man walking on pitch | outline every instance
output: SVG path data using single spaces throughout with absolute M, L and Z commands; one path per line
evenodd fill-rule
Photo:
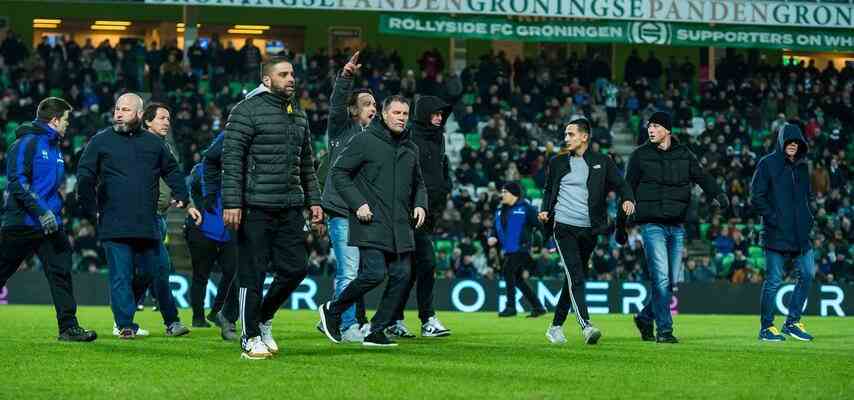
M 415 248 L 413 218 L 417 229 L 426 219 L 427 197 L 419 164 L 418 148 L 410 139 L 406 126 L 409 116 L 409 101 L 401 96 L 391 96 L 384 101 L 381 119 L 373 121 L 366 132 L 355 136 L 334 164 L 331 171 L 333 182 L 348 206 L 350 231 L 348 244 L 359 247 L 360 269 L 356 278 L 334 301 L 325 303 L 319 309 L 322 328 L 329 339 L 335 343 L 341 342 L 340 322 L 342 313 L 356 301 L 382 283 L 388 275 L 388 282 L 380 304 L 371 322 L 371 330 L 362 343 L 367 346 L 396 346 L 383 332 L 391 325 L 393 314 L 401 301 L 410 275 L 411 254 Z
M 388 334 L 404 338 L 414 338 L 404 323 L 404 310 L 411 291 L 416 288 L 417 300 L 422 337 L 441 337 L 448 336 L 452 333 L 439 321 L 433 308 L 433 290 L 435 282 L 436 264 L 432 235 L 436 224 L 441 218 L 451 187 L 449 164 L 445 151 L 444 128 L 453 106 L 434 96 L 421 96 L 416 102 L 411 126 L 412 138 L 419 150 L 421 168 L 427 193 L 430 212 L 423 226 L 415 230 L 415 249 L 411 276 L 402 301 L 394 317 L 397 322 L 388 328 Z
M 718 207 L 728 207 L 728 200 L 711 176 L 704 172 L 702 166 L 688 147 L 671 135 L 671 119 L 669 113 L 657 112 L 650 117 L 647 128 L 650 140 L 633 151 L 627 168 L 626 179 L 637 201 L 634 222 L 640 226 L 647 268 L 652 282 L 652 298 L 634 320 L 643 340 L 674 344 L 679 342 L 674 335 L 670 307 L 673 285 L 681 279 L 685 230 L 683 226 L 691 199 L 691 191 L 695 183 L 700 185 L 706 195 L 713 198 L 712 205 Z M 657 328 L 657 335 L 653 335 L 654 323 Z
M 98 234 L 104 248 L 110 269 L 111 306 L 121 339 L 135 339 L 138 327 L 132 320 L 137 309 L 131 281 L 135 272 L 144 276 L 152 274 L 160 256 L 162 234 L 160 220 L 156 211 L 159 180 L 164 177 L 171 190 L 177 206 L 182 209 L 189 200 L 184 180 L 177 163 L 162 140 L 142 128 L 143 102 L 138 95 L 129 93 L 120 96 L 115 105 L 113 126 L 103 130 L 93 137 L 83 153 L 78 166 L 78 200 L 87 216 L 98 221 Z M 166 336 L 185 335 L 188 331 L 178 320 L 176 311 L 173 319 L 167 318 Z M 158 299 L 172 298 L 168 285 L 154 284 Z
M 72 249 L 62 222 L 63 199 L 60 189 L 65 182 L 65 164 L 59 145 L 67 129 L 72 108 L 65 100 L 50 96 L 38 104 L 35 121 L 21 126 L 16 131 L 16 139 L 9 148 L 6 168 L 7 182 L 3 197 L 2 230 L 0 234 L 0 288 L 4 287 L 23 261 L 36 253 L 41 260 L 55 307 L 60 341 L 91 342 L 97 338 L 96 332 L 84 329 L 79 325 L 76 317 L 77 305 L 73 294 L 71 270 L 72 266 Z
M 307 206 L 311 211 L 311 223 L 321 223 L 323 218 L 308 121 L 294 96 L 296 85 L 293 66 L 286 58 L 274 57 L 261 65 L 262 84 L 232 110 L 225 128 L 222 159 L 222 193 L 225 225 L 237 231 L 239 252 L 246 255 L 246 263 L 238 267 L 240 318 L 242 322 L 242 358 L 255 360 L 268 358 L 279 349 L 272 335 L 272 320 L 276 312 L 300 284 L 307 274 L 308 254 L 306 244 L 308 231 L 303 211 Z M 262 300 L 262 288 L 269 265 L 276 278 Z
M 552 325 L 545 334 L 551 343 L 560 344 L 567 342 L 562 328 L 571 304 L 586 344 L 597 344 L 602 332 L 591 324 L 586 302 L 585 286 L 589 260 L 600 235 L 608 232 L 607 197 L 610 191 L 618 192 L 622 201 L 622 210 L 630 216 L 634 211 L 634 198 L 628 185 L 620 175 L 612 159 L 605 155 L 588 150 L 591 137 L 591 128 L 587 119 L 576 119 L 567 124 L 564 150 L 549 161 L 542 208 L 538 218 L 545 224 L 546 237 L 553 236 L 563 263 L 566 276 Z
M 815 261 L 810 236 L 814 221 L 810 205 L 812 194 L 810 187 L 810 177 L 806 160 L 807 144 L 798 125 L 787 123 L 779 130 L 776 150 L 759 161 L 751 183 L 751 202 L 754 208 L 763 219 L 762 239 L 766 257 L 766 277 L 762 289 L 759 339 L 763 341 L 784 341 L 786 334 L 801 341 L 811 341 L 814 337 L 806 332 L 804 324 L 799 321 L 815 274 Z M 788 303 L 788 316 L 781 332 L 773 325 L 776 295 L 782 281 L 784 265 L 791 261 L 797 269 L 797 283 Z
M 546 310 L 537 298 L 523 276 L 524 269 L 534 264 L 530 254 L 530 248 L 533 237 L 533 229 L 542 229 L 542 225 L 537 218 L 537 212 L 529 202 L 522 198 L 522 188 L 517 182 L 508 182 L 501 191 L 501 206 L 495 214 L 495 225 L 497 238 L 489 238 L 487 243 L 491 246 L 500 243 L 505 259 L 503 270 L 503 275 L 506 287 L 507 301 L 505 310 L 499 313 L 499 317 L 513 317 L 517 315 L 516 304 L 516 290 L 517 286 L 532 308 L 529 318 L 535 318 L 545 314 Z
M 354 76 L 361 66 L 358 62 L 359 52 L 356 52 L 344 67 L 341 73 L 336 79 L 330 99 L 330 112 L 327 131 L 329 154 L 320 170 L 318 174 L 326 176 L 322 197 L 323 210 L 329 218 L 328 225 L 329 236 L 336 262 L 336 269 L 334 285 L 334 295 L 338 296 L 356 278 L 359 265 L 359 248 L 348 245 L 349 229 L 349 209 L 334 184 L 331 176 L 328 172 L 334 162 L 355 136 L 363 133 L 377 114 L 376 102 L 370 90 L 353 90 L 353 82 Z M 357 316 L 357 308 L 355 304 L 342 313 L 342 340 L 346 342 L 362 342 L 364 338 Z M 360 307 L 362 315 L 365 307 Z

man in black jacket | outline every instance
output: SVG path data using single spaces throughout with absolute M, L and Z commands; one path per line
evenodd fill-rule
M 363 133 L 377 113 L 376 102 L 371 92 L 367 90 L 353 90 L 353 82 L 354 76 L 361 66 L 358 62 L 359 52 L 356 52 L 344 67 L 341 73 L 336 79 L 330 99 L 330 112 L 327 129 L 329 153 L 319 169 L 319 173 L 325 180 L 322 197 L 323 210 L 329 218 L 328 225 L 329 236 L 336 262 L 336 269 L 334 285 L 334 293 L 336 297 L 356 278 L 359 264 L 359 248 L 347 244 L 349 233 L 349 210 L 334 184 L 328 172 L 331 163 L 335 161 L 354 136 Z M 353 306 L 342 314 L 342 339 L 346 342 L 361 342 L 364 338 L 364 334 L 360 329 L 360 321 L 366 321 L 363 302 L 359 301 L 359 307 Z
M 49 97 L 39 102 L 34 123 L 21 125 L 16 132 L 17 139 L 9 146 L 6 174 L 9 182 L 3 193 L 2 218 L 2 232 L 0 236 L 0 288 L 4 287 L 9 278 L 16 272 L 23 261 L 36 253 L 42 263 L 54 304 L 59 331 L 58 340 L 92 342 L 98 335 L 79 326 L 76 316 L 77 306 L 72 287 L 72 248 L 62 222 L 63 197 L 60 189 L 65 183 L 65 166 L 60 144 L 67 130 L 72 108 L 64 99 Z
M 627 167 L 626 179 L 637 201 L 634 222 L 640 226 L 647 266 L 652 282 L 652 298 L 634 319 L 644 341 L 656 341 L 660 343 L 679 343 L 673 333 L 670 305 L 673 285 L 682 280 L 682 258 L 685 234 L 684 224 L 691 199 L 691 189 L 697 183 L 709 197 L 713 197 L 713 206 L 724 207 L 728 205 L 727 197 L 717 185 L 713 177 L 706 173 L 697 159 L 687 146 L 680 143 L 671 134 L 671 121 L 669 113 L 657 112 L 650 117 L 647 128 L 649 141 L 633 152 Z M 653 321 L 657 327 L 657 336 L 653 335 Z
M 411 126 L 412 139 L 418 147 L 423 178 L 428 194 L 429 214 L 424 225 L 415 231 L 415 248 L 412 273 L 402 301 L 394 317 L 396 321 L 387 331 L 391 335 L 406 338 L 414 337 L 404 324 L 404 310 L 412 288 L 417 284 L 417 301 L 421 325 L 421 336 L 426 337 L 442 337 L 450 335 L 451 331 L 445 327 L 436 317 L 433 307 L 433 293 L 436 263 L 432 237 L 436 222 L 440 220 L 451 189 L 451 183 L 448 158 L 445 153 L 444 128 L 453 107 L 436 96 L 421 96 L 415 103 L 414 117 Z
M 136 305 L 131 286 L 135 265 L 141 275 L 151 275 L 159 256 L 161 231 L 156 209 L 159 180 L 163 176 L 172 191 L 177 207 L 182 208 L 188 203 L 188 194 L 180 168 L 162 140 L 141 127 L 143 101 L 138 95 L 130 93 L 118 98 L 114 112 L 114 125 L 103 130 L 93 137 L 84 151 L 78 166 L 78 203 L 84 207 L 85 214 L 94 220 L 97 214 L 99 238 L 102 242 L 110 269 L 111 291 L 111 307 L 122 339 L 133 339 L 139 327 L 133 321 Z M 166 336 L 188 333 L 176 316 L 176 321 L 167 321 Z M 171 295 L 168 285 L 155 285 L 155 290 L 164 291 L 156 297 L 161 299 Z
M 238 272 L 240 311 L 242 323 L 242 358 L 264 359 L 279 351 L 272 335 L 272 319 L 276 312 L 298 286 L 307 274 L 308 255 L 305 241 L 308 233 L 302 211 L 308 206 L 311 210 L 311 223 L 320 223 L 323 218 L 310 133 L 305 112 L 299 109 L 294 95 L 296 86 L 293 65 L 284 58 L 272 58 L 261 66 L 262 84 L 232 110 L 225 128 L 222 159 L 222 194 L 225 225 L 238 231 L 239 253 L 247 254 L 248 264 L 240 266 Z M 269 264 L 275 278 L 262 302 L 261 290 Z
M 585 297 L 585 286 L 589 260 L 598 240 L 598 236 L 608 231 L 607 206 L 607 196 L 610 191 L 619 192 L 623 211 L 630 215 L 634 212 L 634 198 L 628 185 L 619 174 L 613 160 L 605 155 L 588 150 L 591 137 L 590 123 L 585 119 L 575 119 L 566 126 L 565 150 L 550 160 L 547 169 L 543 203 L 539 218 L 553 234 L 558 250 L 563 262 L 566 277 L 552 325 L 545 334 L 554 345 L 567 342 L 562 328 L 571 304 L 586 343 L 595 345 L 601 336 L 601 331 L 590 323 Z
M 396 345 L 383 332 L 391 324 L 393 315 L 401 301 L 409 279 L 411 254 L 415 249 L 414 231 L 411 219 L 416 221 L 416 228 L 420 227 L 426 218 L 427 196 L 419 164 L 418 148 L 410 139 L 406 126 L 409 115 L 409 101 L 401 96 L 390 96 L 384 102 L 381 120 L 373 120 L 366 133 L 355 136 L 332 167 L 331 173 L 335 186 L 348 206 L 350 223 L 349 244 L 360 248 L 360 270 L 358 276 L 334 301 L 325 303 L 319 310 L 322 327 L 328 338 L 335 343 L 341 342 L 340 315 L 356 301 L 382 283 L 387 275 L 389 279 L 380 304 L 371 322 L 371 330 L 362 343 L 367 346 L 391 346 Z

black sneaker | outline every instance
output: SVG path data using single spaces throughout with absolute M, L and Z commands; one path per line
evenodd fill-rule
M 537 310 L 533 310 L 526 318 L 537 318 L 547 313 L 545 309 L 541 309 Z
M 209 328 L 212 326 L 204 319 L 198 319 L 194 318 L 192 323 L 192 327 L 197 328 Z
M 373 332 L 364 338 L 363 345 L 370 347 L 394 347 L 398 345 L 386 336 L 381 330 Z
M 91 342 L 96 340 L 97 336 L 96 332 L 87 330 L 79 326 L 75 326 L 64 331 L 58 336 L 58 341 L 83 342 Z
M 636 326 L 641 335 L 642 341 L 655 341 L 656 338 L 653 332 L 654 328 L 652 323 L 648 323 L 638 318 L 637 315 L 633 317 Z
M 672 333 L 668 332 L 669 333 L 659 334 L 656 338 L 656 342 L 659 343 L 671 344 L 675 344 L 679 343 L 677 339 Z
M 334 315 L 329 309 L 331 302 L 326 302 L 318 308 L 321 326 L 320 327 L 325 335 L 334 343 L 341 343 L 340 320 L 340 316 Z
M 498 317 L 503 318 L 511 317 L 515 317 L 517 314 L 517 312 L 508 308 L 509 309 L 504 309 L 506 310 L 499 313 L 498 312 Z
M 207 321 L 221 328 L 223 323 L 219 320 L 218 316 L 218 312 L 216 312 L 212 310 L 206 317 Z

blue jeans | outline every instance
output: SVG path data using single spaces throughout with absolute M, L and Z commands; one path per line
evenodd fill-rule
M 645 224 L 641 226 L 641 231 L 647 268 L 652 284 L 652 297 L 637 317 L 647 323 L 655 322 L 659 335 L 672 333 L 673 329 L 670 308 L 673 285 L 681 279 L 682 273 L 682 254 L 684 246 L 685 230 L 682 225 Z
M 762 287 L 761 296 L 761 328 L 765 329 L 773 325 L 776 294 L 782 282 L 784 264 L 790 259 L 794 262 L 798 277 L 796 285 L 788 303 L 788 316 L 786 324 L 799 322 L 815 273 L 815 264 L 814 253 L 812 249 L 802 253 L 782 253 L 769 249 L 765 249 L 766 263 L 766 277 Z
M 336 259 L 336 272 L 334 280 L 334 291 L 336 300 L 352 281 L 356 279 L 359 266 L 359 251 L 358 247 L 348 246 L 349 222 L 347 218 L 339 217 L 334 217 L 329 219 L 329 236 L 332 243 L 332 250 Z M 355 305 L 351 305 L 346 311 L 342 313 L 341 326 L 344 331 L 352 325 L 357 323 L 355 313 Z
M 161 238 L 159 245 L 159 254 L 152 275 L 153 280 L 152 287 L 154 291 L 154 295 L 157 300 L 159 309 L 163 318 L 164 323 L 167 327 L 173 323 L 179 321 L 178 312 L 176 304 L 171 291 L 169 280 L 172 270 L 171 260 L 165 242 L 167 231 L 166 216 L 159 216 L 159 223 Z
M 157 262 L 159 249 L 158 245 L 155 241 L 147 240 L 105 240 L 102 245 L 105 251 L 109 269 L 111 306 L 115 322 L 119 329 L 131 328 L 135 330 L 139 328 L 133 321 L 136 310 L 136 303 L 132 288 L 132 281 L 135 273 L 142 277 L 150 276 Z

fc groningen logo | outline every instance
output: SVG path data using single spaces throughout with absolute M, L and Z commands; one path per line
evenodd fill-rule
M 647 44 L 666 45 L 671 43 L 671 32 L 670 25 L 665 23 L 649 22 L 630 22 L 628 31 L 629 37 L 629 42 L 636 44 Z

